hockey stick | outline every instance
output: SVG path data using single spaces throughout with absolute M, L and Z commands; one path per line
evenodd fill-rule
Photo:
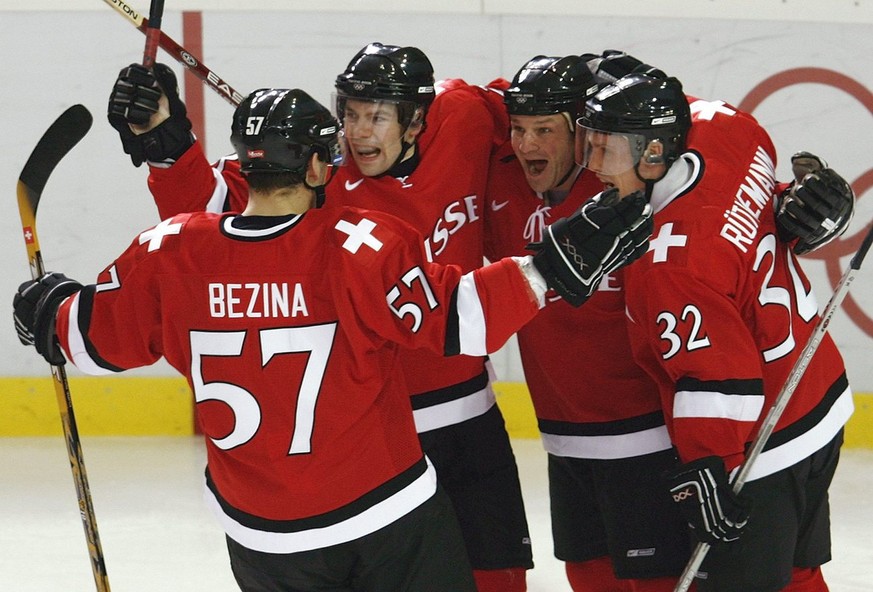
M 827 331 L 833 315 L 844 299 L 853 280 L 873 242 L 873 225 L 871 225 L 859 248 L 852 258 L 848 267 L 828 302 L 807 342 L 770 409 L 753 441 L 749 451 L 732 484 L 733 493 L 739 493 L 743 487 L 754 463 L 761 453 L 807 368 L 814 354 Z M 707 543 L 698 543 L 673 592 L 687 592 L 711 545 Z
M 152 68 L 155 62 L 158 48 L 161 29 L 161 24 L 164 6 L 164 0 L 151 0 L 149 16 L 145 33 L 146 39 L 144 48 L 143 65 L 147 68 Z
M 159 35 L 157 34 L 159 46 L 216 92 L 223 98 L 235 107 L 241 103 L 244 97 L 226 82 L 203 64 L 200 59 L 183 48 L 164 32 L 160 31 Z M 122 0 L 102 0 L 107 4 L 113 7 L 118 13 L 124 17 L 141 32 L 146 33 L 148 26 L 148 20 Z
M 61 114 L 42 136 L 26 162 L 17 182 L 17 198 L 23 233 L 32 278 L 37 279 L 45 273 L 36 230 L 36 213 L 43 190 L 50 175 L 62 158 L 85 136 L 92 124 L 92 116 L 83 105 L 74 105 Z M 51 370 L 68 454 L 77 494 L 80 514 L 83 523 L 97 592 L 106 592 L 110 590 L 84 463 L 69 387 L 64 367 L 52 365 Z

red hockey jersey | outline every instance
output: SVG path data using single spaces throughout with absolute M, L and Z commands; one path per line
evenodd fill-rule
M 408 177 L 363 177 L 352 162 L 340 167 L 326 188 L 326 202 L 331 205 L 348 205 L 391 213 L 409 223 L 422 234 L 426 251 L 434 262 L 457 264 L 466 272 L 483 264 L 483 197 L 486 187 L 489 157 L 494 148 L 508 136 L 508 120 L 501 94 L 490 88 L 469 85 L 458 79 L 438 83 L 438 94 L 427 115 L 426 126 L 419 139 L 420 163 Z M 490 387 L 484 358 L 464 356 L 446 359 L 424 349 L 407 349 L 400 354 L 410 395 L 422 395 L 412 401 L 419 432 L 460 422 L 485 412 L 494 404 L 494 395 Z M 246 203 L 247 189 L 235 158 L 223 159 L 210 168 L 198 142 L 170 168 L 151 168 L 149 184 L 162 217 L 186 211 L 241 211 Z
M 57 332 L 68 358 L 86 373 L 105 373 L 148 365 L 163 357 L 188 380 L 197 403 L 196 412 L 206 437 L 208 497 L 228 535 L 247 547 L 267 552 L 287 553 L 349 541 L 387 525 L 419 505 L 435 491 L 435 475 L 422 456 L 399 363 L 401 348 L 426 348 L 435 356 L 460 353 L 483 355 L 496 349 L 538 310 L 518 265 L 511 259 L 464 275 L 459 267 L 428 263 L 417 231 L 390 215 L 351 208 L 325 207 L 302 215 L 273 218 L 198 213 L 175 216 L 146 231 L 88 287 L 64 302 L 58 313 Z
M 657 388 L 648 376 L 633 360 L 626 326 L 623 270 L 618 270 L 605 278 L 596 293 L 581 308 L 574 308 L 553 294 L 548 304 L 535 318 L 518 332 L 519 350 L 526 380 L 532 399 L 545 449 L 552 454 L 569 457 L 603 459 L 632 457 L 670 448 Z M 491 260 L 525 253 L 527 244 L 541 240 L 544 227 L 562 217 L 568 216 L 604 187 L 596 176 L 583 169 L 565 200 L 556 206 L 545 206 L 542 196 L 531 190 L 509 142 L 493 158 L 487 194 L 486 256 Z
M 655 226 L 648 254 L 626 269 L 626 295 L 635 358 L 658 382 L 671 436 L 684 462 L 712 454 L 723 457 L 729 470 L 741 464 L 744 452 L 781 388 L 819 318 L 808 280 L 787 245 L 777 240 L 772 202 L 776 156 L 769 136 L 753 118 L 720 101 L 691 100 L 693 123 L 688 139 L 688 149 L 654 188 Z M 841 357 L 830 337 L 825 336 L 767 445 L 748 478 L 755 479 L 790 466 L 830 442 L 852 413 L 852 398 Z

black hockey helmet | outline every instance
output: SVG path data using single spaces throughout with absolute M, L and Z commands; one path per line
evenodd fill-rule
M 335 85 L 339 95 L 351 98 L 408 101 L 427 106 L 434 100 L 434 70 L 427 56 L 419 48 L 371 43 L 359 51 L 352 59 L 344 72 L 337 77 Z
M 339 124 L 330 111 L 300 89 L 281 89 L 265 88 L 254 91 L 243 100 L 234 112 L 231 136 L 231 141 L 238 155 L 242 173 L 304 173 L 312 154 L 317 153 L 323 162 L 332 163 L 339 157 L 338 131 Z
M 661 70 L 643 62 L 637 58 L 623 51 L 609 49 L 603 51 L 601 55 L 587 54 L 582 56 L 594 76 L 596 81 L 603 86 L 614 83 L 619 79 L 629 74 L 636 73 L 646 74 L 655 77 L 666 77 L 665 73 Z
M 598 86 L 586 62 L 580 56 L 550 57 L 540 55 L 529 60 L 516 74 L 509 88 L 504 91 L 504 102 L 510 115 L 547 115 L 568 112 L 573 123 L 580 114 L 586 100 L 598 90 Z
M 346 98 L 375 101 L 383 100 L 401 103 L 410 103 L 422 109 L 422 118 L 435 97 L 433 66 L 427 57 L 419 48 L 371 43 L 359 51 L 349 63 L 345 71 L 336 78 L 335 86 L 338 100 L 337 111 L 341 118 L 343 113 L 342 104 Z M 408 118 L 401 116 L 401 123 L 405 126 L 410 124 L 411 113 Z
M 661 158 L 665 164 L 671 164 L 684 150 L 688 132 L 691 125 L 690 109 L 680 81 L 673 77 L 635 73 L 621 78 L 614 83 L 604 87 L 586 102 L 584 111 L 577 121 L 577 134 L 584 134 L 586 130 L 627 135 L 631 142 L 631 149 L 634 162 L 638 162 L 651 142 L 659 142 L 663 147 Z

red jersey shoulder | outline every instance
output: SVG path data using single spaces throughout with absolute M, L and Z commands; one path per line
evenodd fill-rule
M 656 244 L 674 243 L 679 240 L 665 234 L 664 241 L 658 242 L 658 232 L 667 232 L 666 224 L 671 224 L 673 230 L 688 233 L 686 227 L 700 227 L 700 237 L 709 236 L 726 238 L 743 252 L 760 232 L 765 232 L 772 216 L 768 215 L 777 186 L 775 179 L 776 155 L 770 136 L 753 117 L 722 101 L 705 101 L 689 97 L 693 121 L 688 136 L 686 154 L 682 157 L 692 176 L 683 195 L 675 198 L 658 218 L 659 229 L 655 233 Z
M 133 269 L 165 270 L 177 267 L 183 261 L 201 261 L 212 253 L 220 233 L 219 226 L 222 215 L 204 212 L 193 212 L 173 216 L 162 221 L 156 225 L 141 232 L 132 240 L 127 249 L 99 274 L 97 283 L 104 286 L 117 285 L 119 272 L 125 276 Z
M 485 88 L 503 93 L 507 89 L 511 86 L 511 82 L 505 78 L 499 77 L 486 84 Z
M 443 79 L 436 81 L 434 85 L 435 89 L 436 97 L 440 96 L 444 93 L 453 90 L 467 88 L 469 85 L 466 81 L 460 78 L 449 78 L 447 79 Z
M 692 121 L 687 140 L 687 150 L 702 154 L 708 173 L 718 171 L 726 183 L 736 183 L 742 179 L 750 165 L 757 159 L 764 159 L 767 165 L 774 169 L 776 164 L 776 154 L 770 136 L 754 117 L 723 101 L 708 101 L 689 97 Z M 710 183 L 714 182 L 710 176 Z M 742 173 L 740 177 L 735 176 Z
M 328 207 L 309 211 L 324 227 L 325 239 L 347 259 L 355 261 L 357 265 L 372 266 L 389 257 L 398 249 L 419 251 L 422 243 L 421 235 L 411 226 L 402 220 L 388 213 L 345 206 L 347 207 Z
M 655 226 L 646 260 L 655 267 L 668 261 L 672 267 L 683 267 L 702 276 L 717 277 L 710 268 L 712 261 L 730 259 L 742 262 L 749 257 L 760 237 L 774 230 L 772 199 L 776 189 L 775 170 L 775 150 L 768 134 L 753 117 L 721 101 L 701 101 L 690 98 L 693 121 L 688 137 L 687 150 L 681 161 L 690 168 L 691 178 L 684 193 L 676 197 L 656 215 Z
M 138 251 L 141 256 L 159 252 L 177 251 L 192 242 L 197 241 L 206 234 L 213 235 L 217 232 L 219 220 L 223 215 L 206 212 L 191 212 L 173 216 L 163 220 L 156 225 L 143 231 L 132 242 L 138 246 Z

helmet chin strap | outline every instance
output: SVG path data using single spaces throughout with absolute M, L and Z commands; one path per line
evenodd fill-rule
M 419 156 L 417 150 L 417 145 L 415 141 L 407 141 L 405 138 L 406 134 L 413 125 L 417 125 L 424 126 L 423 117 L 424 119 L 423 111 L 419 111 L 420 108 L 416 108 L 416 113 L 401 134 L 400 139 L 401 149 L 396 159 L 388 168 L 385 172 L 378 176 L 389 175 L 395 177 L 409 176 L 417 167 L 419 160 Z M 409 158 L 410 163 L 403 160 L 410 148 L 415 149 Z
M 411 148 L 415 146 L 415 142 L 408 142 L 404 139 L 401 139 L 401 149 L 397 157 L 388 169 L 385 174 L 389 173 L 399 166 L 401 162 L 403 162 L 405 156 L 409 150 Z M 417 152 L 410 156 L 414 157 Z
M 328 176 L 324 183 L 317 185 L 310 185 L 304 175 L 303 184 L 308 188 L 314 191 L 316 196 L 314 208 L 319 208 L 323 206 L 326 197 L 325 188 L 327 184 L 329 184 L 334 177 L 337 171 L 337 167 L 335 165 L 327 164 L 328 172 Z
M 304 178 L 304 185 L 315 192 L 315 208 L 319 208 L 323 206 L 325 199 L 325 184 L 315 185 L 317 186 L 310 185 Z
M 578 169 L 582 168 L 574 162 L 573 162 L 564 176 L 558 181 L 554 185 L 553 190 L 558 188 L 562 186 Z
M 651 201 L 652 196 L 653 192 L 654 186 L 656 182 L 650 180 L 645 183 L 645 190 L 644 194 L 647 202 Z
M 638 161 L 634 168 L 635 175 L 645 186 L 645 196 L 648 201 L 651 198 L 654 185 L 666 175 L 668 168 L 666 167 L 661 175 L 655 179 L 645 178 L 640 174 L 639 168 L 642 161 Z
M 410 175 L 417 168 L 420 158 L 417 148 L 416 142 L 409 142 L 401 141 L 401 151 L 394 163 L 383 173 L 375 177 L 389 176 L 394 177 L 404 177 Z M 411 147 L 414 151 L 409 158 L 405 160 L 402 158 Z

